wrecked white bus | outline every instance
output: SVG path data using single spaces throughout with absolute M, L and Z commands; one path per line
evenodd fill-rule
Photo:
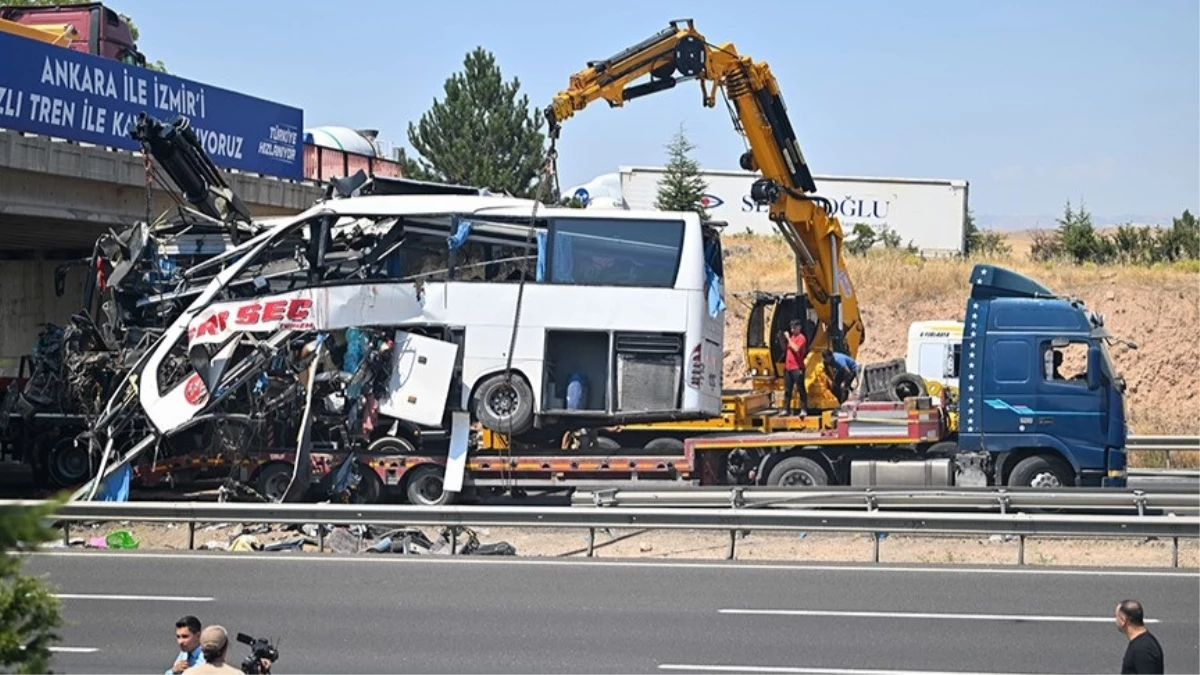
M 168 330 L 137 369 L 139 402 L 157 432 L 169 435 L 226 398 L 247 396 L 273 360 L 287 354 L 297 372 L 305 368 L 321 398 L 308 405 L 341 414 L 350 409 L 356 430 L 381 426 L 390 418 L 442 429 L 467 416 L 489 429 L 516 437 L 540 429 L 712 417 L 721 413 L 723 313 L 719 235 L 694 214 L 632 211 L 597 213 L 576 209 L 541 207 L 532 222 L 533 201 L 503 197 L 452 195 L 361 196 L 327 201 L 242 245 Z M 373 387 L 351 377 L 368 354 L 388 370 L 373 374 Z

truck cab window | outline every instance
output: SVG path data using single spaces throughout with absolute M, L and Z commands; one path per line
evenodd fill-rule
M 1042 374 L 1044 380 L 1061 383 L 1075 384 L 1086 386 L 1088 344 L 1084 341 L 1072 341 L 1065 344 L 1056 341 L 1042 343 Z

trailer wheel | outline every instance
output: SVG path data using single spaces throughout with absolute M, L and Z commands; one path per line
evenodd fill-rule
M 1009 487 L 1028 487 L 1052 489 L 1074 486 L 1073 471 L 1064 461 L 1056 457 L 1047 455 L 1033 455 L 1020 460 L 1013 469 L 1009 476 L 1008 483 Z
M 262 467 L 259 471 L 256 483 L 257 491 L 272 502 L 279 502 L 283 501 L 292 476 L 293 468 L 291 464 L 280 462 L 275 462 Z
M 509 380 L 502 372 L 488 378 L 477 388 L 475 398 L 475 418 L 486 428 L 497 433 L 509 433 L 514 436 L 524 434 L 532 428 L 534 417 L 533 393 L 528 383 L 520 375 L 513 375 Z
M 929 395 L 923 378 L 911 373 L 899 373 L 890 380 L 887 391 L 889 399 L 893 401 L 901 402 L 908 398 Z
M 456 495 L 443 490 L 444 467 L 433 464 L 422 464 L 410 470 L 406 483 L 406 493 L 409 503 L 421 506 L 438 506 L 452 504 Z
M 68 487 L 80 484 L 87 480 L 92 472 L 87 444 L 77 443 L 75 437 L 67 437 L 59 440 L 52 446 L 48 456 L 48 473 L 51 480 L 59 487 Z
M 829 478 L 827 473 L 821 465 L 810 458 L 798 456 L 784 458 L 775 465 L 768 474 L 767 485 L 785 487 L 807 487 L 828 485 Z
M 357 462 L 356 468 L 360 477 L 357 490 L 358 495 L 362 502 L 368 504 L 373 504 L 378 503 L 382 500 L 384 488 L 383 482 L 375 470 L 363 462 Z

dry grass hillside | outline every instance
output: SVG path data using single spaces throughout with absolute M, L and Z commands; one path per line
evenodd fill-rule
M 1200 434 L 1200 271 L 1194 263 L 1161 267 L 1075 266 L 1032 263 L 1027 256 L 1028 237 L 1018 234 L 1009 238 L 1013 254 L 990 261 L 1028 275 L 1050 288 L 1083 299 L 1089 307 L 1103 313 L 1110 332 L 1139 344 L 1138 351 L 1119 346 L 1112 350 L 1115 362 L 1127 381 L 1132 431 L 1137 434 Z M 860 351 L 860 361 L 869 362 L 905 356 L 908 323 L 921 319 L 962 320 L 968 293 L 968 278 L 975 261 L 928 259 L 893 251 L 874 250 L 864 258 L 849 257 L 847 264 L 858 295 L 867 337 Z M 725 237 L 727 292 L 754 290 L 783 291 L 795 288 L 795 273 L 791 253 L 780 237 L 734 235 Z M 725 359 L 726 386 L 737 386 L 745 371 L 741 350 L 747 306 L 732 296 L 728 301 Z

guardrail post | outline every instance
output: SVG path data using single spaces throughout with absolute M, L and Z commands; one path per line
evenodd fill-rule
M 188 522 L 188 550 L 195 550 L 195 530 L 196 524 L 194 520 Z
M 319 552 L 323 553 L 325 549 L 325 529 L 323 524 L 318 524 L 317 531 L 318 529 L 318 536 Z
M 1179 550 L 1179 539 L 1177 536 L 1172 538 L 1173 539 L 1172 556 L 1172 568 L 1178 568 Z
M 452 526 L 450 534 L 450 555 L 456 555 L 458 529 L 457 526 Z
M 586 554 L 588 558 L 594 557 L 595 539 L 595 528 L 590 526 L 588 535 L 587 554 Z
M 730 536 L 729 545 L 727 556 L 727 560 L 734 560 L 736 553 L 736 540 L 737 530 L 732 528 L 729 532 Z
M 63 540 L 64 546 L 69 547 L 70 545 L 70 526 L 69 521 L 63 521 Z
M 873 542 L 873 563 L 880 563 L 880 537 L 878 532 L 872 532 Z
M 1025 562 L 1025 534 L 1019 535 L 1018 558 L 1018 565 L 1024 566 Z
M 1145 510 L 1146 496 L 1144 491 L 1140 490 L 1134 490 L 1134 500 L 1139 516 L 1145 516 Z

